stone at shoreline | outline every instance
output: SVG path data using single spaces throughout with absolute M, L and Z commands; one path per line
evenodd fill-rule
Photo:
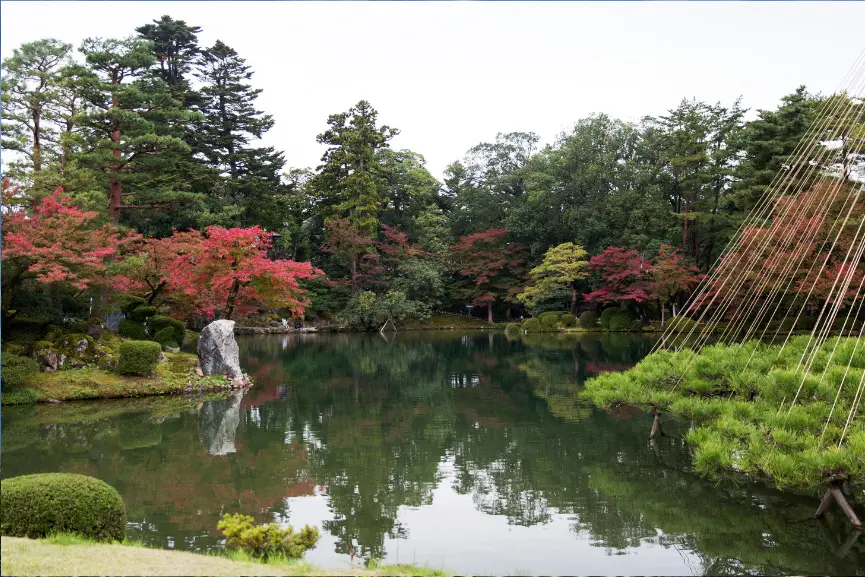
M 235 322 L 230 320 L 217 320 L 204 327 L 199 336 L 197 351 L 199 358 L 199 366 L 205 376 L 223 375 L 233 382 L 237 380 L 245 384 L 249 384 L 239 367 L 239 349 L 234 336 L 234 328 Z

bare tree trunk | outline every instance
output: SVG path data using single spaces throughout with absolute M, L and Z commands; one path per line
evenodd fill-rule
M 493 320 L 492 303 L 488 303 L 488 322 L 489 324 L 493 324 Z
M 237 295 L 238 295 L 240 287 L 240 281 L 235 280 L 232 286 L 227 299 L 225 312 L 223 317 L 226 319 L 230 319 L 235 305 Z

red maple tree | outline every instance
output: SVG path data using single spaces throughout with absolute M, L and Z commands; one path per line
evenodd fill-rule
M 686 262 L 682 250 L 667 244 L 662 244 L 653 262 L 652 269 L 654 281 L 652 296 L 658 300 L 661 309 L 662 325 L 665 319 L 665 308 L 667 304 L 687 295 L 698 285 L 702 278 L 698 268 Z
M 493 323 L 492 304 L 498 300 L 512 302 L 523 284 L 526 271 L 525 262 L 525 245 L 507 242 L 508 229 L 503 228 L 495 228 L 461 237 L 456 245 L 451 247 L 458 266 L 458 272 L 469 280 L 463 291 L 466 296 L 472 299 L 473 306 L 487 306 L 488 322 Z
M 81 290 L 109 283 L 108 266 L 113 259 L 134 247 L 141 239 L 140 235 L 112 224 L 100 223 L 99 213 L 82 210 L 74 205 L 71 198 L 62 196 L 62 188 L 58 188 L 35 206 L 31 215 L 22 209 L 5 211 L 2 215 L 3 309 L 7 310 L 15 287 L 23 280 L 30 279 L 46 284 L 65 283 Z
M 598 271 L 601 276 L 601 286 L 596 290 L 583 296 L 587 301 L 605 304 L 612 304 L 629 301 L 636 303 L 650 300 L 655 287 L 652 263 L 643 257 L 634 249 L 629 250 L 619 247 L 610 246 L 600 254 L 591 258 L 588 266 L 589 270 Z
M 301 317 L 308 302 L 297 280 L 314 278 L 324 274 L 309 263 L 286 260 L 270 260 L 267 255 L 271 242 L 271 234 L 258 227 L 228 229 L 210 225 L 203 234 L 198 231 L 176 232 L 171 237 L 150 243 L 148 249 L 153 258 L 153 282 L 162 283 L 171 294 L 174 301 L 209 318 L 213 318 L 218 312 L 222 318 L 228 319 L 238 310 L 249 310 L 260 307 L 289 309 L 293 315 Z

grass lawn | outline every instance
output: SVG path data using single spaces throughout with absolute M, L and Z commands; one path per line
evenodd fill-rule
M 429 568 L 409 565 L 381 565 L 374 570 L 352 569 L 320 569 L 304 561 L 263 563 L 250 560 L 241 553 L 228 557 L 146 548 L 137 544 L 99 544 L 75 537 L 66 535 L 39 540 L 5 537 L 0 538 L 2 553 L 2 575 L 247 575 L 397 575 L 444 576 L 450 573 Z

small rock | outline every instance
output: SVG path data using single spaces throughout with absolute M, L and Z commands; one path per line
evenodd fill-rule
M 159 361 L 160 363 L 165 362 L 167 362 L 167 357 L 164 352 L 161 352 L 160 355 Z
M 60 404 L 61 402 L 61 401 L 54 399 L 48 399 L 46 402 L 50 404 Z
M 89 343 L 86 339 L 81 339 L 76 343 L 75 347 L 75 351 L 80 354 L 86 351 L 88 347 Z
M 102 331 L 102 326 L 96 324 L 88 326 L 87 335 L 93 338 L 98 340 L 100 338 Z
M 180 352 L 180 348 L 178 347 L 170 347 L 166 346 L 165 348 L 165 352 L 170 353 L 178 353 Z
M 52 372 L 56 371 L 60 363 L 60 359 L 54 350 L 46 347 L 36 350 L 34 355 L 36 360 L 39 362 L 45 372 Z
M 195 369 L 196 375 L 199 377 L 203 377 L 205 376 L 200 366 L 197 366 Z

